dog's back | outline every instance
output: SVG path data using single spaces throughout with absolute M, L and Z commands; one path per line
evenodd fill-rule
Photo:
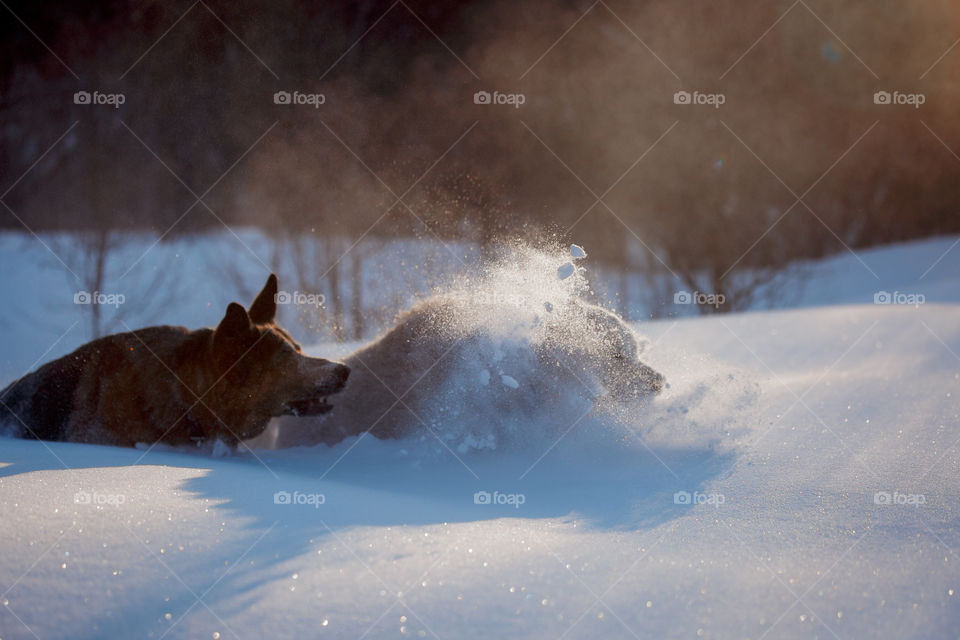
M 182 327 L 149 327 L 135 332 L 106 336 L 86 344 L 69 354 L 44 365 L 14 382 L 0 393 L 0 424 L 15 436 L 34 439 L 60 441 L 77 440 L 76 427 L 78 422 L 97 415 L 105 386 L 129 385 L 124 395 L 134 398 L 142 397 L 145 389 L 136 388 L 137 372 L 148 371 L 155 384 L 151 389 L 157 391 L 156 381 L 162 374 L 162 365 L 142 349 L 135 353 L 134 345 L 150 343 L 155 354 L 159 352 L 165 361 L 172 361 L 176 351 L 184 345 L 190 333 Z M 98 425 L 84 425 L 93 428 Z
M 13 435 L 20 437 L 47 440 L 65 440 L 65 428 L 72 410 L 76 391 L 85 367 L 85 359 L 80 349 L 74 353 L 46 364 L 34 372 L 14 381 L 0 393 L 0 426 Z

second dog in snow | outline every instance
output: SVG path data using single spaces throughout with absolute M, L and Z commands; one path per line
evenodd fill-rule
M 555 307 L 548 302 L 529 309 L 508 300 L 477 306 L 455 295 L 433 297 L 401 316 L 393 329 L 344 360 L 353 373 L 335 408 L 324 417 L 281 417 L 271 424 L 272 435 L 258 445 L 285 447 L 323 443 L 332 445 L 346 438 L 368 432 L 380 439 L 401 437 L 430 430 L 442 434 L 449 425 L 476 425 L 492 441 L 497 429 L 520 429 L 531 420 L 547 414 L 575 418 L 585 404 L 627 403 L 648 398 L 662 391 L 665 378 L 638 359 L 644 343 L 620 317 L 602 308 L 573 298 Z M 460 432 L 457 436 L 475 442 L 473 434 Z

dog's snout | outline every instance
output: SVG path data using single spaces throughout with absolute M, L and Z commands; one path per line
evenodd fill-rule
M 664 389 L 665 383 L 665 377 L 659 373 L 655 373 L 655 377 L 653 381 L 652 386 L 655 392 L 658 393 Z
M 665 376 L 646 365 L 641 364 L 641 378 L 654 394 L 660 393 L 664 388 L 666 381 Z
M 328 362 L 325 368 L 324 381 L 324 386 L 334 392 L 338 392 L 344 388 L 351 371 L 350 367 L 344 364 L 335 362 Z

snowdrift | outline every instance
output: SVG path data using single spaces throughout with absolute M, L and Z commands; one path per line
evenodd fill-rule
M 0 530 L 6 545 L 0 557 L 0 638 L 486 637 L 667 638 L 954 637 L 960 621 L 958 555 L 960 544 L 960 304 L 853 305 L 643 323 L 635 328 L 650 339 L 643 360 L 665 375 L 671 385 L 645 406 L 614 421 L 545 421 L 522 439 L 496 447 L 460 447 L 428 433 L 398 442 L 355 436 L 336 445 L 253 451 L 225 458 L 156 448 L 136 450 L 15 440 L 0 440 Z M 332 346 L 318 345 L 316 355 L 339 356 Z

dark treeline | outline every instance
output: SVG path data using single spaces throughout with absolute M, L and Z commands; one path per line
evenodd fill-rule
M 816 1 L 625 2 L 469 1 L 254 2 L 250 0 L 67 2 L 9 2 L 13 15 L 4 20 L 0 85 L 2 200 L 0 226 L 7 229 L 76 230 L 91 235 L 90 247 L 108 247 L 111 232 L 147 230 L 166 237 L 229 225 L 256 225 L 286 244 L 336 242 L 335 258 L 359 239 L 405 236 L 468 240 L 488 248 L 504 237 L 548 237 L 603 248 L 598 258 L 629 271 L 672 272 L 683 282 L 745 301 L 754 285 L 790 260 L 960 229 L 956 208 L 960 191 L 960 124 L 956 120 L 960 48 L 942 57 L 960 32 L 960 10 L 947 0 L 912 3 L 898 0 Z M 677 90 L 723 95 L 722 106 L 674 104 Z M 875 104 L 876 91 L 924 95 L 921 107 Z M 474 104 L 477 91 L 522 94 L 523 104 Z M 276 92 L 323 95 L 323 104 L 275 104 Z M 74 94 L 123 95 L 123 105 L 75 104 Z M 638 240 L 650 249 L 641 261 L 627 249 Z

